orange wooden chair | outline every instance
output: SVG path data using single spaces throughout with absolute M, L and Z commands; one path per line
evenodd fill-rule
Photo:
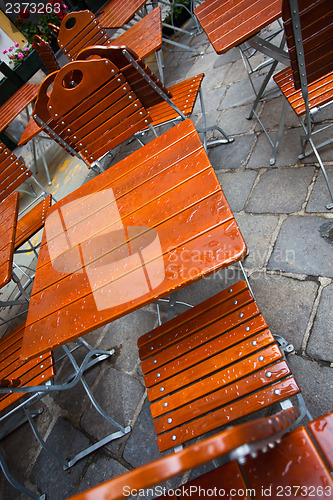
M 57 32 L 57 39 L 59 46 L 70 61 L 74 60 L 78 52 L 86 47 L 96 45 L 103 45 L 107 46 L 113 43 L 120 45 L 126 45 L 134 51 L 143 59 L 144 59 L 155 52 L 158 65 L 160 78 L 163 82 L 163 72 L 161 55 L 162 37 L 161 8 L 157 7 L 152 11 L 114 40 L 110 39 L 105 30 L 93 13 L 88 10 L 68 13 L 61 22 L 60 28 L 53 26 L 53 31 Z
M 147 126 L 152 120 L 116 66 L 111 61 L 106 60 L 82 61 L 70 62 L 59 71 L 51 74 L 45 78 L 40 87 L 33 112 L 33 116 L 37 123 L 53 138 L 70 153 L 83 160 L 88 168 L 98 166 L 98 160 L 116 146 Z M 53 83 L 53 90 L 47 91 Z
M 305 426 L 285 433 L 288 428 L 295 420 L 298 411 L 294 408 L 290 408 L 277 415 L 238 425 L 188 447 L 176 454 L 169 455 L 137 468 L 76 495 L 72 496 L 70 500 L 115 500 L 134 495 L 144 495 L 148 488 L 161 498 L 181 499 L 190 497 L 195 499 L 205 497 L 235 498 L 243 500 L 286 497 L 301 498 L 312 496 L 316 498 L 331 498 L 333 490 L 332 472 L 333 468 L 333 412 L 318 418 Z M 165 486 L 155 486 L 165 481 L 221 457 L 224 464 L 184 484 L 180 481 L 179 486 L 169 489 Z
M 241 281 L 144 335 L 138 339 L 139 354 L 159 448 L 162 451 L 179 446 L 188 441 L 199 436 L 273 404 L 280 403 L 286 408 L 285 400 L 298 394 L 299 404 L 303 409 L 303 404 L 299 389 L 284 358 L 284 352 L 290 352 L 294 348 L 280 338 L 280 347 L 269 329 L 246 283 Z
M 31 192 L 24 191 L 37 197 L 22 210 L 16 228 L 16 232 L 14 248 L 15 253 L 24 253 L 34 251 L 37 256 L 36 249 L 39 247 L 31 244 L 30 240 L 44 225 L 46 212 L 52 201 L 52 196 L 37 180 L 23 162 L 16 157 L 5 145 L 0 142 L 0 202 L 8 198 L 9 195 L 19 188 L 28 180 L 33 180 L 38 187 L 43 191 L 38 197 L 34 192 L 31 185 Z M 19 288 L 21 293 L 25 294 L 20 281 L 13 269 L 12 277 Z M 28 279 L 26 286 L 31 282 L 32 278 L 25 273 L 22 266 L 19 268 Z M 13 305 L 13 301 L 5 302 L 1 301 L 1 307 L 8 305 Z M 25 243 L 29 244 L 28 248 L 21 249 Z M 36 201 L 40 198 L 44 198 L 37 205 Z M 17 297 L 13 300 L 16 301 Z
M 176 84 L 168 88 L 157 84 L 157 78 L 144 63 L 139 56 L 129 48 L 125 46 L 117 46 L 113 45 L 107 47 L 97 46 L 85 48 L 77 55 L 77 59 L 86 59 L 96 57 L 101 57 L 107 59 L 117 66 L 137 96 L 144 106 L 151 120 L 152 127 L 158 127 L 167 123 L 191 117 L 198 95 L 200 99 L 203 127 L 196 130 L 202 132 L 204 137 L 203 143 L 206 150 L 208 146 L 231 142 L 234 140 L 228 137 L 222 129 L 217 126 L 207 127 L 202 89 L 201 84 L 204 77 L 203 73 Z M 207 142 L 207 131 L 217 130 L 222 136 L 222 139 Z
M 332 143 L 333 139 L 331 138 L 317 145 L 314 141 L 315 134 L 333 125 L 327 125 L 315 131 L 316 123 L 314 116 L 318 110 L 332 102 L 333 98 L 333 61 L 332 38 L 332 24 L 333 8 L 331 0 L 303 0 L 298 4 L 297 0 L 283 0 L 283 11 L 282 15 L 286 36 L 291 66 L 275 75 L 274 79 L 286 99 L 276 139 L 273 142 L 266 131 L 265 132 L 273 147 L 269 163 L 274 164 L 277 152 L 282 135 L 288 103 L 299 119 L 304 133 L 301 137 L 302 154 L 298 158 L 302 159 L 313 153 L 323 173 L 332 202 L 327 205 L 327 209 L 333 209 L 333 192 L 324 166 L 318 150 L 322 147 Z M 308 144 L 311 149 L 307 152 L 305 151 Z

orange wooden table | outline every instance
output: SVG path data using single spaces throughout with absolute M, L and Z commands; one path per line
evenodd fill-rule
M 20 89 L 3 104 L 0 108 L 0 133 L 4 131 L 7 126 L 37 97 L 39 86 L 32 84 L 24 84 Z
M 48 211 L 40 250 L 21 352 L 22 359 L 29 359 L 68 342 L 174 291 L 208 274 L 242 259 L 246 253 L 246 246 L 192 121 L 185 120 L 53 205 Z
M 19 193 L 15 191 L 0 203 L 0 288 L 6 285 L 12 278 L 12 268 L 14 249 L 16 229 L 18 216 L 19 200 Z
M 271 41 L 259 36 L 261 30 L 281 17 L 282 13 L 282 0 L 206 0 L 195 8 L 194 12 L 197 18 L 218 55 L 222 54 L 235 47 L 245 42 L 252 48 L 261 52 L 271 59 L 270 68 L 258 92 L 255 88 L 250 75 L 261 67 L 249 70 L 248 63 L 244 63 L 250 79 L 252 87 L 256 95 L 256 98 L 248 118 L 251 119 L 270 79 L 279 61 L 288 67 L 289 63 L 289 57 L 288 53 L 284 51 L 284 37 L 278 46 L 270 42 Z M 242 50 L 243 62 L 246 58 L 246 51 Z
M 97 14 L 99 23 L 105 28 L 120 28 L 130 20 L 141 7 L 145 4 L 147 0 L 109 0 L 109 2 L 101 8 L 101 9 Z
M 282 0 L 206 0 L 195 8 L 194 12 L 197 18 L 214 48 L 218 54 L 222 54 L 257 34 L 262 29 L 281 17 L 282 11 Z

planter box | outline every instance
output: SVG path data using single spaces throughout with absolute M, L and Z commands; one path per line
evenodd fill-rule
M 35 50 L 31 50 L 33 51 L 22 61 L 22 63 L 17 66 L 13 69 L 13 72 L 25 83 L 41 68 L 42 62 L 38 55 L 38 54 Z

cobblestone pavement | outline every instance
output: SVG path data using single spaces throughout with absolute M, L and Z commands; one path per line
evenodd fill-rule
M 164 52 L 166 85 L 171 84 L 201 72 L 205 73 L 203 88 L 209 125 L 217 124 L 235 139 L 233 143 L 212 148 L 209 157 L 247 243 L 248 253 L 244 265 L 258 303 L 273 333 L 281 335 L 294 345 L 295 351 L 289 357 L 289 363 L 311 413 L 316 417 L 332 409 L 333 393 L 333 280 L 333 214 L 324 209 L 329 197 L 323 177 L 311 155 L 303 162 L 298 161 L 300 127 L 290 111 L 275 166 L 269 166 L 270 146 L 257 121 L 246 119 L 254 97 L 237 48 L 222 56 L 217 56 L 204 33 L 193 37 L 182 35 L 180 41 L 202 51 L 203 55 L 186 52 Z M 87 376 L 99 401 L 123 424 L 132 426 L 132 432 L 82 460 L 67 472 L 38 447 L 26 424 L 2 441 L 1 447 L 14 474 L 27 485 L 47 494 L 48 499 L 59 500 L 160 456 L 157 445 L 139 363 L 136 342 L 139 336 L 157 325 L 155 310 L 153 304 L 88 335 L 91 343 L 116 350 L 115 356 L 91 370 Z M 92 409 L 82 389 L 44 398 L 44 412 L 37 418 L 40 431 L 63 455 L 69 455 L 95 439 L 108 433 L 110 428 Z M 195 304 L 241 278 L 238 267 L 234 266 L 186 288 L 179 293 L 179 298 Z M 259 112 L 262 120 L 273 134 L 277 129 L 282 101 L 272 82 L 271 91 L 260 105 Z M 8 500 L 22 497 L 1 476 L 0 481 L 0 498 Z M 113 164 L 137 148 L 135 141 L 117 148 Z M 332 148 L 327 148 L 323 155 L 330 178 L 333 183 L 333 161 Z M 199 123 L 201 118 L 197 106 L 194 121 Z M 262 80 L 263 73 L 256 77 L 257 83 Z M 324 112 L 321 118 L 328 119 Z

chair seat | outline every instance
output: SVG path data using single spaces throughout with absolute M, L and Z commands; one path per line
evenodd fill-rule
M 19 219 L 17 224 L 15 242 L 15 250 L 18 248 L 44 227 L 45 220 L 47 209 L 51 206 L 52 200 L 52 195 L 47 195 L 46 197 L 28 212 Z
M 20 352 L 25 324 L 23 323 L 0 340 L 0 386 L 5 387 L 26 385 L 31 386 L 43 384 L 52 378 L 55 374 L 53 357 L 50 351 L 30 361 L 22 361 L 20 358 Z M 20 393 L 0 394 L 0 411 L 4 410 L 22 397 Z
M 297 394 L 299 390 L 281 351 L 258 308 L 245 282 L 241 281 L 141 337 L 138 341 L 139 353 L 156 433 L 160 452 L 171 448 L 251 413 Z
M 204 77 L 203 72 L 195 77 L 190 78 L 174 85 L 168 88 L 168 90 L 172 95 L 172 101 L 182 112 L 185 116 L 189 116 L 192 114 L 201 84 Z M 165 101 L 164 101 L 147 109 L 152 121 L 153 126 L 159 125 L 168 121 L 179 119 L 179 114 Z
M 306 110 L 301 90 L 296 90 L 294 83 L 291 67 L 289 67 L 277 73 L 273 78 L 293 109 L 298 116 L 304 115 Z M 308 85 L 309 97 L 309 105 L 310 109 L 319 106 L 321 106 L 333 100 L 333 71 L 320 78 Z
M 162 44 L 162 35 L 161 12 L 160 7 L 157 7 L 138 22 L 127 30 L 120 36 L 115 39 L 117 45 L 125 45 L 134 51 L 142 60 L 161 48 Z

